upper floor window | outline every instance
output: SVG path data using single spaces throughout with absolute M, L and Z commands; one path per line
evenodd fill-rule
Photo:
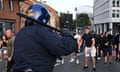
M 112 5 L 113 3 L 113 7 L 115 7 L 115 0 L 113 0 Z
M 112 10 L 112 17 L 115 18 L 115 10 Z
M 118 9 L 116 15 L 118 19 L 120 16 L 119 12 L 120 12 Z
M 10 11 L 13 11 L 14 9 L 13 0 L 9 0 L 9 5 Z
M 120 1 L 118 0 L 117 3 L 117 7 L 120 7 Z
M 0 0 L 0 10 L 3 10 L 3 0 Z

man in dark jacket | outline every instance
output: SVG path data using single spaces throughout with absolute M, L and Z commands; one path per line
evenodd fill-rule
M 52 72 L 53 70 L 54 65 L 56 61 L 56 57 L 57 58 L 61 56 L 67 55 L 75 51 L 77 44 L 76 42 L 70 34 L 65 34 L 62 36 L 58 35 L 51 30 L 50 28 L 43 26 L 39 24 L 35 24 L 31 25 L 30 23 L 30 25 L 25 27 L 18 32 L 15 39 L 14 48 L 13 64 L 13 68 L 15 72 L 25 72 L 29 70 L 35 72 Z M 42 22 L 40 23 L 46 24 L 48 22 L 49 18 L 48 12 L 47 11 L 44 7 L 44 6 L 37 4 L 33 4 L 35 5 L 30 6 L 28 10 L 28 13 L 33 13 L 31 14 L 26 14 L 29 16 L 34 15 L 34 17 L 33 18 L 38 20 Z
M 104 41 L 103 39 L 104 47 L 103 51 L 104 49 L 104 55 L 105 59 L 104 63 L 105 65 L 109 62 L 110 65 L 112 61 L 112 39 L 113 39 L 112 35 L 109 34 L 109 32 L 105 32 Z
M 119 50 L 119 45 L 120 37 L 120 33 L 118 32 L 114 39 L 114 46 L 116 49 L 116 59 L 115 60 L 120 62 L 119 55 L 120 57 Z

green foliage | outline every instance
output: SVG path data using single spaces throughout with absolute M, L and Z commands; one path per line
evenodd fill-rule
M 85 13 L 77 14 L 77 19 L 76 19 L 72 21 L 74 22 L 70 22 L 70 19 L 69 20 L 66 14 L 66 13 L 60 13 L 60 20 L 61 28 L 63 28 L 67 27 L 66 24 L 67 26 L 66 21 L 68 21 L 71 23 L 67 24 L 71 27 L 68 28 L 75 29 L 76 28 L 76 24 L 78 28 L 79 27 L 90 26 L 91 24 L 88 14 Z
M 91 24 L 88 14 L 84 13 L 80 13 L 82 14 L 77 14 L 77 20 L 75 20 L 75 24 L 76 22 L 78 27 L 90 26 Z
M 65 20 L 65 13 L 60 13 L 60 23 L 61 25 L 59 26 L 64 27 L 65 22 L 64 24 Z

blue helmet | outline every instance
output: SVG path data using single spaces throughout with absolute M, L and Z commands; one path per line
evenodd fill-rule
M 40 21 L 40 22 L 45 24 L 49 21 L 50 17 L 50 16 L 47 10 L 43 5 L 39 4 L 34 4 L 32 5 L 28 8 L 28 9 L 26 13 L 27 13 L 27 17 L 28 16 L 35 19 Z

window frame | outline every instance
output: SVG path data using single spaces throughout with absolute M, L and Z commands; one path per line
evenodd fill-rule
M 9 0 L 9 8 L 11 12 L 14 12 L 14 0 Z
M 112 10 L 112 18 L 115 18 L 116 16 L 116 10 Z
M 1 2 L 1 3 L 0 6 L 1 4 L 0 10 L 3 10 L 4 8 L 4 0 L 0 0 Z

